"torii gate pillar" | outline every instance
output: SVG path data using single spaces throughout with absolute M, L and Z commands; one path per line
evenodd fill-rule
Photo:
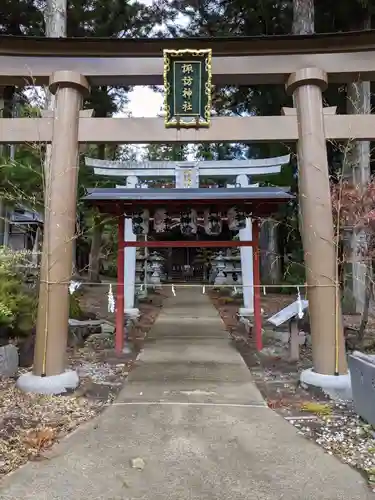
M 79 74 L 71 71 L 56 71 L 50 79 L 50 91 L 56 94 L 56 103 L 53 120 L 53 134 L 51 148 L 51 156 L 48 187 L 45 203 L 48 209 L 45 231 L 45 239 L 42 257 L 36 338 L 33 373 L 21 376 L 18 380 L 18 386 L 26 391 L 48 394 L 59 394 L 77 386 L 79 381 L 76 372 L 65 371 L 69 313 L 69 283 L 71 278 L 73 242 L 75 236 L 78 172 L 79 168 L 78 159 L 79 148 L 78 143 L 79 114 L 82 104 L 82 95 L 90 89 L 86 78 Z
M 330 191 L 329 177 L 323 109 L 322 92 L 327 86 L 327 74 L 318 68 L 307 68 L 298 71 L 290 76 L 286 86 L 288 93 L 293 95 L 297 114 L 299 139 L 297 148 L 298 160 L 300 204 L 301 216 L 301 232 L 304 249 L 312 342 L 313 370 L 305 374 L 305 382 L 322 387 L 332 376 L 347 375 L 347 368 L 341 314 L 340 297 L 338 287 L 336 253 Z

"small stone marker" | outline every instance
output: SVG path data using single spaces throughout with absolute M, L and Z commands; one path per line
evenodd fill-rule
M 19 360 L 18 349 L 13 344 L 8 344 L 0 347 L 0 376 L 5 377 L 14 377 L 17 373 L 19 365 Z

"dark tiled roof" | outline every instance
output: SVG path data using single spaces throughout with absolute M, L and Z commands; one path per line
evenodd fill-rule
M 33 210 L 22 207 L 18 207 L 10 213 L 9 219 L 11 224 L 34 224 L 43 223 L 43 216 L 37 212 Z
M 162 189 L 143 189 L 97 188 L 89 190 L 84 200 L 92 202 L 95 201 L 126 201 L 130 202 L 149 201 L 167 201 L 172 200 L 201 201 L 208 200 L 216 201 L 225 200 L 243 200 L 281 201 L 285 202 L 294 198 L 287 190 L 280 187 L 251 187 L 247 188 L 215 188 L 209 189 L 205 188 L 183 189 L 170 188 Z

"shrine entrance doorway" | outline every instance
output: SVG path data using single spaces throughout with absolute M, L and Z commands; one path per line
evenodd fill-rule
M 165 278 L 167 282 L 182 283 L 204 283 L 208 284 L 210 280 L 212 267 L 212 261 L 216 254 L 222 250 L 227 250 L 220 247 L 216 248 L 199 247 L 199 241 L 229 241 L 233 239 L 234 233 L 230 231 L 226 222 L 224 221 L 221 233 L 217 236 L 208 236 L 204 227 L 199 221 L 196 234 L 188 235 L 182 234 L 179 225 L 173 226 L 170 231 L 161 235 L 159 234 L 154 235 L 154 241 L 160 241 L 160 240 L 173 242 L 178 241 L 186 242 L 197 241 L 197 247 L 186 246 L 176 247 L 172 245 L 168 248 L 161 248 L 157 251 L 165 258 L 164 262 Z
M 205 279 L 203 268 L 203 263 L 199 261 L 199 254 L 196 248 L 191 248 L 171 248 L 170 256 L 171 260 L 167 277 L 167 280 L 171 282 L 203 282 Z

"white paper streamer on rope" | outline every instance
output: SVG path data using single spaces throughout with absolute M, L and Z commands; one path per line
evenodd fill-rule
M 206 290 L 205 284 L 204 286 L 203 284 L 202 293 L 205 294 Z
M 172 283 L 172 285 L 171 289 L 174 296 L 176 296 L 176 293 L 174 285 Z
M 113 313 L 115 312 L 115 301 L 112 289 L 112 284 L 109 285 L 108 298 L 108 312 Z
M 81 285 L 81 282 L 75 281 L 71 281 L 69 285 L 69 292 L 71 296 Z
M 204 226 L 206 234 L 211 235 L 219 235 L 222 231 L 222 218 L 221 213 L 216 212 L 212 212 L 208 209 L 207 208 L 204 212 Z
M 232 287 L 234 288 L 234 294 L 237 295 L 237 287 L 236 286 Z
M 265 296 L 266 294 L 266 288 L 267 287 L 263 286 L 263 292 Z
M 300 290 L 298 286 L 297 287 L 297 296 L 298 314 L 298 318 L 301 319 L 302 319 L 304 315 L 302 302 L 301 299 Z

